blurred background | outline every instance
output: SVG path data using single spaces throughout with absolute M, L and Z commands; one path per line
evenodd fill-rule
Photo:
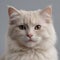
M 60 26 L 59 28 L 60 24 L 60 0 L 0 0 L 0 55 L 4 52 L 5 46 L 5 36 L 6 34 L 5 33 L 7 32 L 8 22 L 9 19 L 8 18 L 7 8 L 8 10 L 7 6 L 10 5 L 11 5 L 17 8 L 18 9 L 31 10 L 35 10 L 44 8 L 48 6 L 48 5 L 52 5 L 53 11 L 53 18 L 55 29 L 57 33 L 57 39 L 58 37 L 56 47 L 58 51 L 58 55 L 60 60 Z

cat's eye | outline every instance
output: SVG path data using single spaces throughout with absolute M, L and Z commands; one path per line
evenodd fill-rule
M 19 27 L 18 25 L 19 29 L 24 30 L 26 30 L 26 26 L 24 25 L 19 25 Z
M 36 25 L 35 28 L 35 30 L 39 30 L 41 27 L 41 25 Z

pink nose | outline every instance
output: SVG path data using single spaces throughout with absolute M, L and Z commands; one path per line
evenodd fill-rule
M 30 39 L 33 35 L 31 34 L 27 34 L 27 35 Z

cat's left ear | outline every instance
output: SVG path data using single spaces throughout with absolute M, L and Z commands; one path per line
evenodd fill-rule
M 19 13 L 18 9 L 16 9 L 16 8 L 12 6 L 8 6 L 8 14 L 10 18 L 12 14 L 14 15 L 18 15 Z
M 17 19 L 20 14 L 18 13 L 20 13 L 19 10 L 12 6 L 8 6 L 8 10 L 9 20 L 9 24 L 11 25 L 16 24 Z
M 44 9 L 39 13 L 42 15 L 50 16 L 51 18 L 52 14 L 52 6 L 48 6 L 48 7 Z

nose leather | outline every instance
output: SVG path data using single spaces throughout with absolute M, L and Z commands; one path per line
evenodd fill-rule
M 33 35 L 31 34 L 27 34 L 27 35 L 30 39 Z

